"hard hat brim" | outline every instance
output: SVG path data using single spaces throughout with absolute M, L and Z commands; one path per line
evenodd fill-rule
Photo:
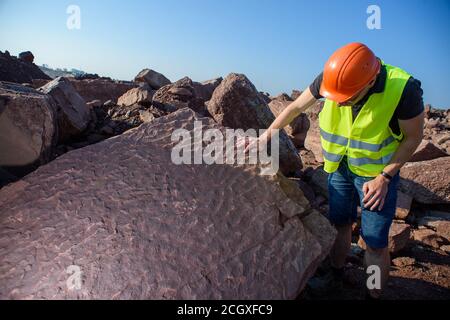
M 340 103 L 344 102 L 348 100 L 355 95 L 353 94 L 343 94 L 336 92 L 332 92 L 326 88 L 325 87 L 323 83 L 322 83 L 320 87 L 320 92 L 319 90 L 320 95 L 327 99 L 331 100 L 335 102 Z

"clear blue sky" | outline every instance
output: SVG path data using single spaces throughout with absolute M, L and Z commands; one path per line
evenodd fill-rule
M 223 76 L 231 72 L 245 73 L 261 91 L 276 94 L 306 87 L 321 70 L 328 56 L 338 47 L 352 41 L 364 42 L 386 62 L 403 68 L 422 81 L 425 102 L 444 108 L 450 107 L 450 34 L 450 0 L 380 1 L 347 1 L 219 0 L 149 0 L 145 1 L 85 0 L 39 0 L 0 0 L 0 51 L 8 50 L 15 55 L 24 50 L 30 50 L 35 54 L 37 64 L 47 64 L 53 67 L 75 68 L 119 79 L 130 80 L 143 68 L 148 67 L 161 72 L 174 81 L 186 75 L 197 81 Z M 367 8 L 371 3 L 381 7 L 381 30 L 369 30 L 366 26 Z M 67 30 L 67 8 L 72 3 L 81 8 L 81 30 Z

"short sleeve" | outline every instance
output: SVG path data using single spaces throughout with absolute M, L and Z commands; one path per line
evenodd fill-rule
M 413 118 L 417 116 L 424 111 L 423 95 L 423 91 L 421 87 L 421 82 L 418 80 L 410 77 L 403 91 L 402 96 L 399 103 L 397 107 L 396 113 L 399 120 L 407 120 Z
M 324 97 L 320 95 L 320 88 L 322 81 L 323 77 L 323 73 L 320 73 L 311 84 L 309 87 L 310 90 L 312 94 L 316 99 L 320 99 Z

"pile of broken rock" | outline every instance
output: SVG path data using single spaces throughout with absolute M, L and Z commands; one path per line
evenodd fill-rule
M 280 172 L 273 176 L 257 175 L 258 165 L 175 165 L 170 161 L 171 131 L 180 128 L 191 130 L 196 120 L 211 128 L 266 129 L 278 114 L 302 92 L 296 91 L 275 97 L 259 92 L 245 75 L 233 73 L 223 78 L 197 82 L 185 77 L 173 83 L 163 75 L 151 69 L 144 69 L 131 81 L 117 81 L 105 78 L 57 78 L 52 80 L 39 74 L 31 61 L 21 61 L 32 73 L 13 75 L 0 72 L 0 207 L 2 250 L 0 254 L 0 298 L 242 298 L 296 298 L 329 251 L 334 241 L 335 231 L 326 220 L 327 202 L 326 177 L 321 167 L 320 141 L 317 118 L 322 103 L 317 104 L 283 130 L 280 136 Z M 392 253 L 418 242 L 448 252 L 450 188 L 449 177 L 449 112 L 427 107 L 426 137 L 411 162 L 403 168 L 395 223 L 391 229 L 390 246 Z M 82 290 L 72 291 L 65 286 L 69 265 L 78 265 L 83 273 Z M 15 58 L 2 54 L 1 64 L 18 63 Z M 354 225 L 356 242 L 358 225 Z
M 146 68 L 131 82 L 96 79 L 57 78 L 52 80 L 35 79 L 26 84 L 0 81 L 0 138 L 2 177 L 8 175 L 0 192 L 0 236 L 2 249 L 0 253 L 0 299 L 98 298 L 113 299 L 218 299 L 295 299 L 332 247 L 336 233 L 325 217 L 312 207 L 296 181 L 285 177 L 298 173 L 301 163 L 297 150 L 285 132 L 281 138 L 281 172 L 270 176 L 259 175 L 259 165 L 176 165 L 171 160 L 172 132 L 177 129 L 193 130 L 194 121 L 201 121 L 204 127 L 225 131 L 225 127 L 240 128 L 266 128 L 275 118 L 263 96 L 244 75 L 236 74 L 200 83 L 186 77 L 173 83 L 161 74 Z M 83 274 L 79 291 L 67 286 L 68 270 L 74 266 Z

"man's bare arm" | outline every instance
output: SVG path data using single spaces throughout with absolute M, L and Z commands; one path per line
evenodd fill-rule
M 424 113 L 422 112 L 421 114 L 411 119 L 405 120 L 399 120 L 399 124 L 402 131 L 405 137 L 403 141 L 400 143 L 399 147 L 393 156 L 389 164 L 385 167 L 384 171 L 393 177 L 400 169 L 411 157 L 421 142 L 423 137 Z
M 278 116 L 266 131 L 260 138 L 261 140 L 265 140 L 269 141 L 272 136 L 272 129 L 281 129 L 285 127 L 293 121 L 297 117 L 304 112 L 316 102 L 317 100 L 311 93 L 308 86 L 307 90 L 306 88 L 299 97 L 285 108 L 282 113 Z

